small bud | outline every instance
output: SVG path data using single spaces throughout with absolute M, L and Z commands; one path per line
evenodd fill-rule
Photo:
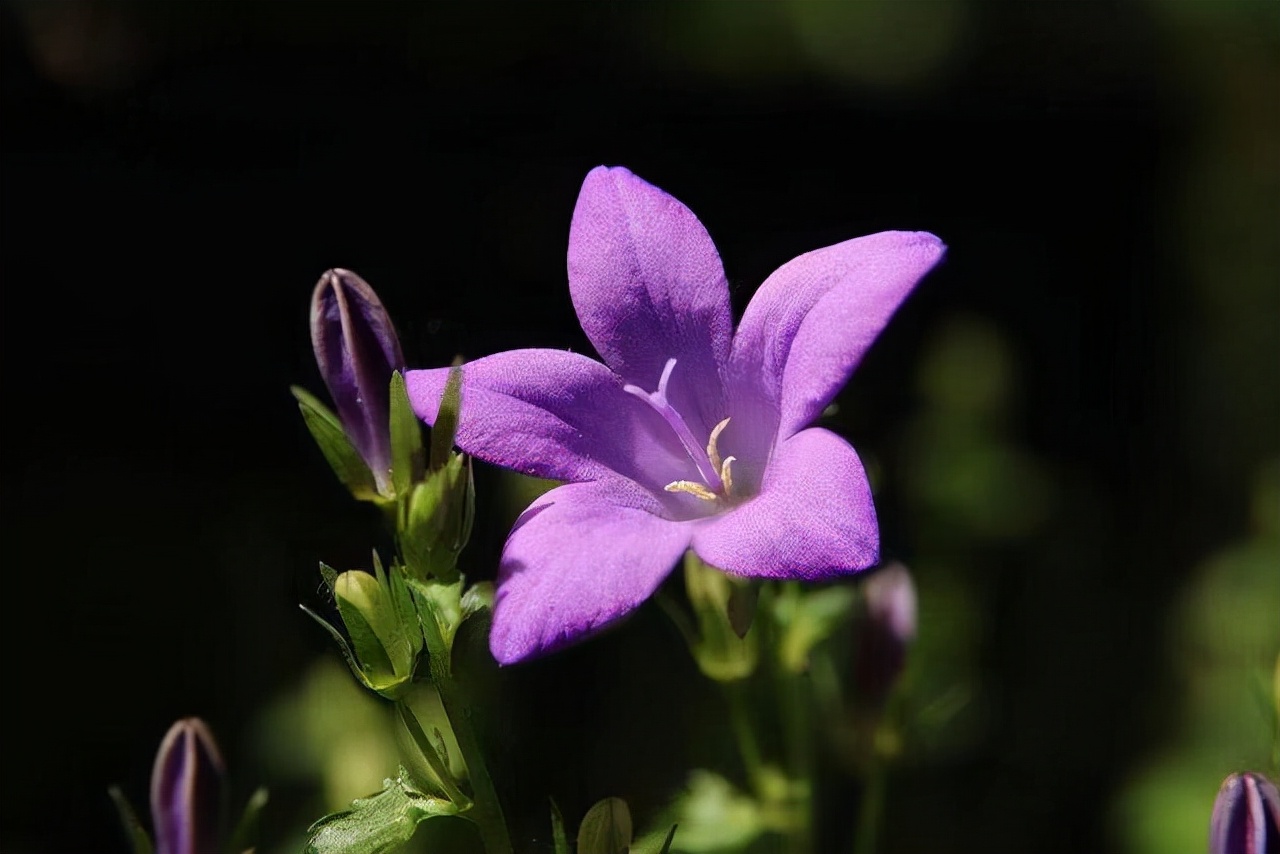
M 1280 850 L 1280 795 L 1272 782 L 1256 772 L 1230 774 L 1221 786 L 1214 805 L 1211 819 L 1209 849 L 1210 854 L 1278 854 Z
M 909 572 L 901 563 L 893 563 L 874 573 L 862 584 L 863 608 L 857 623 L 854 679 L 858 702 L 875 707 L 883 705 L 905 666 L 907 649 L 916 636 L 916 591 Z
M 742 580 L 728 575 L 705 563 L 690 550 L 684 560 L 686 591 L 697 620 L 696 638 L 690 638 L 693 655 L 703 673 L 710 678 L 722 682 L 731 682 L 748 677 L 755 669 L 758 658 L 756 636 L 749 631 L 751 614 L 754 608 L 753 594 Z
M 399 342 L 389 316 L 372 288 L 356 274 L 342 269 L 332 269 L 321 277 L 314 291 L 310 317 L 313 347 L 320 371 L 333 399 L 338 417 L 348 437 L 372 472 L 379 492 L 389 496 L 391 492 L 391 460 L 389 414 L 389 388 L 393 373 L 405 366 Z
M 377 576 L 361 571 L 343 572 L 333 581 L 333 591 L 338 609 L 348 632 L 352 652 L 361 677 L 368 687 L 393 699 L 409 684 L 423 642 L 408 592 L 399 576 L 399 570 L 393 566 L 389 576 L 378 567 Z
M 443 467 L 429 474 L 425 481 L 414 486 L 407 508 L 407 517 L 400 532 L 400 543 L 406 564 L 412 576 L 420 581 L 431 579 L 449 583 L 457 579 L 457 558 L 470 538 L 474 517 L 474 484 L 470 460 L 461 454 L 452 454 Z
M 156 757 L 151 782 L 151 804 L 156 854 L 218 854 L 222 819 L 224 766 L 216 744 L 207 726 L 198 718 L 186 718 L 175 723 L 166 734 Z

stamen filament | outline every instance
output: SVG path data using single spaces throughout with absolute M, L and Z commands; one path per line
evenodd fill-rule
M 643 400 L 655 409 L 675 432 L 712 495 L 721 492 L 723 487 L 719 472 L 719 466 L 713 464 L 707 452 L 695 438 L 681 415 L 669 402 L 666 397 L 666 388 L 677 360 L 671 357 L 666 363 L 656 392 L 650 393 L 637 386 L 629 384 L 624 385 L 624 391 Z M 669 484 L 668 491 L 690 491 L 685 489 L 671 490 Z M 676 484 L 690 483 L 686 481 L 677 481 Z

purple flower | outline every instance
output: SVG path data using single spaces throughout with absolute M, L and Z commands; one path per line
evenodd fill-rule
M 503 551 L 491 638 L 491 651 L 501 663 L 512 663 L 571 642 L 633 610 L 655 590 L 688 548 L 723 571 L 753 577 L 821 579 L 862 570 L 878 560 L 878 530 L 867 479 L 854 449 L 828 430 L 808 427 L 831 401 L 898 305 L 944 252 L 940 240 L 926 233 L 885 232 L 801 255 L 772 274 L 759 289 L 734 333 L 726 278 L 710 236 L 688 207 L 624 169 L 598 167 L 587 176 L 573 214 L 568 255 L 569 290 L 583 328 L 605 363 L 563 350 L 529 349 L 496 354 L 464 365 L 457 445 L 480 459 L 535 476 L 569 482 L 540 497 L 518 520 Z M 423 420 L 433 422 L 448 370 L 409 371 L 409 396 Z
M 151 807 L 155 839 L 155 854 L 217 854 L 219 847 L 219 828 L 221 820 L 224 766 L 216 744 L 207 726 L 198 718 L 186 718 L 174 724 L 164 738 L 156 758 L 151 781 Z
M 1220 789 L 1212 812 L 1209 850 L 1210 854 L 1277 854 L 1280 850 L 1280 796 L 1275 785 L 1258 773 L 1229 774 Z
M 917 601 L 916 590 L 909 571 L 903 564 L 894 562 L 876 571 L 863 584 L 863 610 L 859 617 L 855 634 L 854 683 L 859 701 L 871 707 L 881 708 L 904 669 L 908 647 L 915 640 L 917 621 Z
M 347 270 L 333 269 L 326 272 L 318 282 L 313 295 L 310 318 L 313 347 L 320 371 L 333 399 L 338 417 L 346 434 L 373 474 L 378 491 L 385 496 L 391 494 L 390 477 L 391 460 L 389 419 L 389 389 L 393 371 L 403 370 L 403 359 L 397 335 L 388 315 L 374 291 L 361 277 Z

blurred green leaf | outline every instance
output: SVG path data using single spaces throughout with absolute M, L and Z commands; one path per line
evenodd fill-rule
M 563 816 L 553 798 L 550 802 L 550 809 L 554 854 L 571 854 L 567 838 Z
M 458 809 L 450 801 L 423 794 L 405 782 L 405 773 L 402 768 L 400 777 L 384 780 L 384 790 L 369 797 L 355 800 L 349 809 L 320 819 L 309 830 L 311 837 L 306 850 L 310 854 L 388 854 L 398 849 L 411 839 L 419 823 L 437 816 L 455 815 Z
M 122 825 L 129 840 L 133 854 L 153 854 L 153 844 L 147 832 L 139 820 L 131 805 L 119 787 L 113 785 L 109 787 L 108 792 L 115 805 Z
M 375 501 L 382 499 L 377 490 L 373 474 L 344 431 L 336 415 L 302 387 L 292 386 L 291 391 L 297 401 L 307 427 L 326 460 L 340 481 L 356 499 Z
M 629 809 L 624 801 L 614 796 L 597 802 L 587 812 L 580 825 L 577 843 L 577 854 L 626 854 L 630 846 L 632 838 L 632 824 Z
M 251 796 L 234 829 L 227 850 L 232 854 L 254 850 L 259 829 L 261 813 L 269 798 L 268 789 L 259 787 Z

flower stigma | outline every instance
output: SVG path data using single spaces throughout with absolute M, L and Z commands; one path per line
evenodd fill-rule
M 697 469 L 702 481 L 678 480 L 668 484 L 663 488 L 668 492 L 686 493 L 705 501 L 714 501 L 732 496 L 732 480 L 731 467 L 736 458 L 732 456 L 721 459 L 717 445 L 719 436 L 728 424 L 729 418 L 720 421 L 711 431 L 705 448 L 697 441 L 684 419 L 667 399 L 667 386 L 678 359 L 670 358 L 665 364 L 656 392 L 647 392 L 636 385 L 624 384 L 624 391 L 642 400 L 660 414 L 676 435 Z

